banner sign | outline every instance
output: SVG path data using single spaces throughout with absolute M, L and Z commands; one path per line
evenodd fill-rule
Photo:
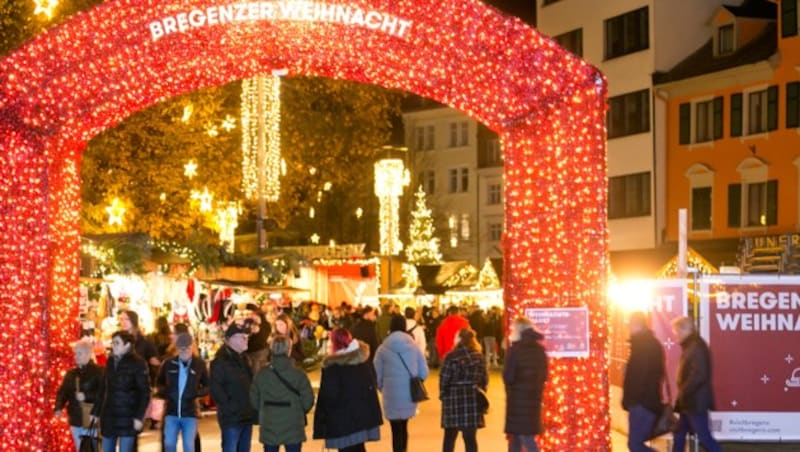
M 655 336 L 662 344 L 664 351 L 667 371 L 673 400 L 677 392 L 676 383 L 677 368 L 681 353 L 681 349 L 677 339 L 672 332 L 671 323 L 673 319 L 687 315 L 688 304 L 687 297 L 687 281 L 683 279 L 676 280 L 651 280 L 652 289 L 651 293 L 642 293 L 641 310 L 649 313 L 650 326 Z M 625 367 L 630 353 L 628 328 L 626 324 L 628 312 L 613 303 L 609 305 L 610 341 L 611 339 L 609 375 L 611 384 L 621 387 L 623 383 Z
M 545 347 L 550 357 L 589 357 L 589 334 L 588 307 L 571 307 L 569 308 L 525 308 L 525 314 L 545 336 Z
M 737 277 L 733 278 L 707 278 L 702 287 L 701 320 L 701 332 L 708 342 L 712 353 L 712 374 L 717 412 L 712 413 L 713 432 L 718 439 L 755 440 L 800 440 L 800 423 L 796 422 L 800 414 L 800 278 L 784 277 Z
M 299 0 L 262 0 L 260 1 L 246 1 L 222 5 L 214 5 L 201 9 L 192 9 L 181 12 L 150 22 L 148 27 L 153 41 L 174 33 L 183 33 L 195 28 L 230 23 L 240 23 L 260 21 L 283 21 L 336 23 L 351 26 L 356 26 L 378 31 L 399 38 L 404 38 L 414 22 L 375 10 L 364 10 L 356 6 Z

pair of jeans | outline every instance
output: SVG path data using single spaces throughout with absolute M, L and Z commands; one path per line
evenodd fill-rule
M 196 417 L 181 417 L 169 415 L 165 417 L 163 428 L 164 448 L 165 452 L 177 452 L 178 434 L 182 435 L 183 452 L 194 452 L 195 441 L 198 431 L 198 421 Z
M 496 349 L 496 338 L 493 336 L 485 336 L 483 339 L 483 344 L 485 356 L 485 360 L 488 366 L 493 366 L 498 365 L 498 359 Z
M 653 430 L 658 415 L 641 405 L 636 405 L 629 408 L 628 421 L 629 419 L 628 436 L 628 447 L 631 452 L 652 452 L 656 450 L 644 444 Z
M 283 444 L 285 452 L 301 452 L 301 442 L 296 444 Z M 264 452 L 278 452 L 281 445 L 268 445 L 264 444 Z
M 132 452 L 135 450 L 136 438 L 135 436 L 104 436 L 102 442 L 103 452 L 115 452 L 117 444 L 117 440 L 119 439 L 119 452 Z
M 685 442 L 687 433 L 692 432 L 697 436 L 699 441 L 707 452 L 721 452 L 722 450 L 720 446 L 712 436 L 709 429 L 709 420 L 708 411 L 701 413 L 680 413 L 679 423 L 677 432 L 673 436 L 674 440 L 673 445 L 673 452 L 684 452 L 685 448 Z
M 443 452 L 454 452 L 455 443 L 459 430 L 462 434 L 465 446 L 465 452 L 477 452 L 478 450 L 476 438 L 476 429 L 464 429 L 446 428 L 443 443 Z
M 521 452 L 523 449 L 527 452 L 539 452 L 538 446 L 537 446 L 534 435 L 520 435 L 510 434 L 509 443 L 509 452 Z
M 253 426 L 248 423 L 246 424 L 237 424 L 225 427 L 221 429 L 222 437 L 222 452 L 250 452 Z
M 73 438 L 76 452 L 79 452 L 81 437 L 81 435 L 88 434 L 89 430 L 82 427 L 70 426 L 71 431 Z M 95 440 L 96 444 L 98 442 L 98 438 L 96 436 Z
M 361 443 L 339 449 L 339 452 L 366 452 L 366 449 L 364 443 Z
M 390 420 L 392 436 L 392 448 L 393 452 L 406 452 L 408 443 L 408 431 L 407 429 L 408 419 L 401 419 L 399 420 Z

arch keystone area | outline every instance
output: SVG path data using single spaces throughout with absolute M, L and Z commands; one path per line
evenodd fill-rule
M 596 69 L 561 49 L 516 18 L 510 18 L 476 0 L 268 0 L 233 3 L 209 0 L 154 1 L 110 0 L 53 27 L 0 61 L 0 268 L 0 318 L 4 323 L 0 340 L 0 436 L 0 450 L 69 450 L 70 442 L 65 424 L 52 418 L 53 399 L 63 371 L 72 365 L 69 345 L 78 335 L 77 315 L 81 154 L 89 139 L 143 108 L 183 93 L 273 71 L 349 80 L 409 91 L 463 111 L 499 133 L 505 154 L 505 202 L 504 275 L 506 313 L 510 316 L 525 314 L 529 308 L 587 307 L 589 335 L 586 358 L 552 358 L 544 405 L 545 434 L 539 440 L 546 450 L 610 450 L 605 289 L 607 254 L 605 132 L 606 83 Z

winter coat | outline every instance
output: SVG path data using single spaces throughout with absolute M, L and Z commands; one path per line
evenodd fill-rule
M 444 359 L 445 355 L 453 348 L 456 334 L 463 328 L 468 328 L 470 325 L 466 318 L 459 315 L 449 315 L 442 321 L 437 330 L 436 335 L 436 342 L 437 352 L 440 359 Z
M 110 356 L 107 362 L 100 390 L 100 403 L 96 403 L 92 410 L 92 415 L 100 418 L 101 432 L 103 436 L 134 436 L 139 433 L 134 428 L 133 419 L 143 420 L 150 400 L 149 370 L 144 360 L 134 352 L 130 352 L 120 357 Z
M 645 408 L 654 413 L 660 413 L 662 408 L 661 393 L 661 388 L 664 375 L 664 354 L 661 344 L 650 329 L 644 329 L 638 333 L 631 335 L 630 342 L 631 353 L 626 366 L 623 387 L 622 406 L 626 411 L 637 405 Z
M 250 390 L 250 402 L 259 414 L 259 439 L 262 444 L 275 446 L 283 444 L 297 444 L 306 441 L 305 428 L 305 415 L 314 405 L 314 396 L 309 379 L 305 372 L 294 365 L 291 359 L 284 355 L 273 357 L 273 361 L 269 365 L 262 368 L 256 375 Z M 277 374 L 285 380 L 286 384 L 281 381 Z
M 237 353 L 225 344 L 219 350 L 210 365 L 210 374 L 211 380 L 210 389 L 211 395 L 217 406 L 217 419 L 221 428 L 244 424 L 255 424 L 257 420 L 257 414 L 250 402 L 250 388 L 253 377 L 252 370 L 246 357 L 242 354 Z
M 676 411 L 696 414 L 706 412 L 714 409 L 711 369 L 711 358 L 709 349 L 706 343 L 698 334 L 694 333 L 681 342 L 682 354 L 679 363 L 677 375 L 677 388 Z
M 95 404 L 99 398 L 103 375 L 103 369 L 91 361 L 82 367 L 76 367 L 67 371 L 57 392 L 54 410 L 57 411 L 62 410 L 65 404 L 67 405 L 67 412 L 69 425 L 74 426 L 82 426 L 83 415 L 80 403 L 76 398 L 77 387 L 79 384 L 80 392 L 84 393 L 85 398 L 84 402 Z
M 378 348 L 374 361 L 377 378 L 377 387 L 382 392 L 384 416 L 390 420 L 396 420 L 409 419 L 415 415 L 418 403 L 411 401 L 410 384 L 410 376 L 417 376 L 425 380 L 428 376 L 429 372 L 425 358 L 412 337 L 407 333 L 400 331 L 395 331 L 388 336 Z
M 165 399 L 166 403 L 165 415 L 179 416 L 178 406 L 180 405 L 180 417 L 198 417 L 196 398 L 206 396 L 210 391 L 209 387 L 210 381 L 205 362 L 197 356 L 193 356 L 189 365 L 189 370 L 183 394 L 179 397 L 179 389 L 180 359 L 176 356 L 165 360 L 160 367 L 156 382 L 157 392 L 156 396 Z
M 488 384 L 488 377 L 485 360 L 483 354 L 477 351 L 473 351 L 460 344 L 445 356 L 440 375 L 439 388 L 440 392 L 439 397 L 442 403 L 441 424 L 443 428 L 468 429 L 485 427 L 484 414 L 478 409 L 475 386 L 477 386 L 485 390 Z
M 383 424 L 374 369 L 367 361 L 370 351 L 366 344 L 359 341 L 360 348 L 348 353 L 328 355 L 323 359 L 320 385 L 314 417 L 314 429 L 313 438 L 318 439 L 325 439 L 337 438 L 358 432 L 375 428 Z
M 539 341 L 543 339 L 542 335 L 534 330 L 529 329 L 522 332 L 519 340 L 512 344 L 507 354 L 503 374 L 506 392 L 506 408 L 505 433 L 519 435 L 534 435 L 542 433 L 541 414 L 542 396 L 545 382 L 548 377 L 548 362 L 544 347 Z

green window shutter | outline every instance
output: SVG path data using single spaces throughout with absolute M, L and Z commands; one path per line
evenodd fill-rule
M 796 128 L 800 126 L 800 82 L 792 82 L 787 84 L 786 89 L 786 128 Z
M 680 126 L 679 137 L 679 144 L 689 144 L 691 141 L 691 103 L 682 103 L 679 107 L 679 122 Z
M 774 85 L 769 87 L 767 93 L 767 129 L 771 131 L 778 129 L 778 86 Z
M 742 93 L 736 93 L 731 95 L 731 108 L 730 129 L 731 127 L 730 135 L 733 137 L 737 137 L 742 135 L 742 124 L 743 120 L 742 113 L 742 102 L 743 100 Z
M 728 226 L 732 228 L 739 228 L 741 225 L 741 184 L 730 184 L 728 187 Z
M 722 138 L 723 134 L 723 97 L 719 96 L 714 98 L 713 103 L 713 138 L 716 140 Z
M 798 28 L 797 19 L 797 0 L 784 0 L 780 2 L 781 16 L 781 37 L 788 37 L 797 35 Z
M 778 208 L 778 180 L 771 180 L 767 182 L 767 191 L 766 195 L 767 199 L 766 208 L 766 215 L 767 225 L 774 225 L 778 224 L 777 220 Z

